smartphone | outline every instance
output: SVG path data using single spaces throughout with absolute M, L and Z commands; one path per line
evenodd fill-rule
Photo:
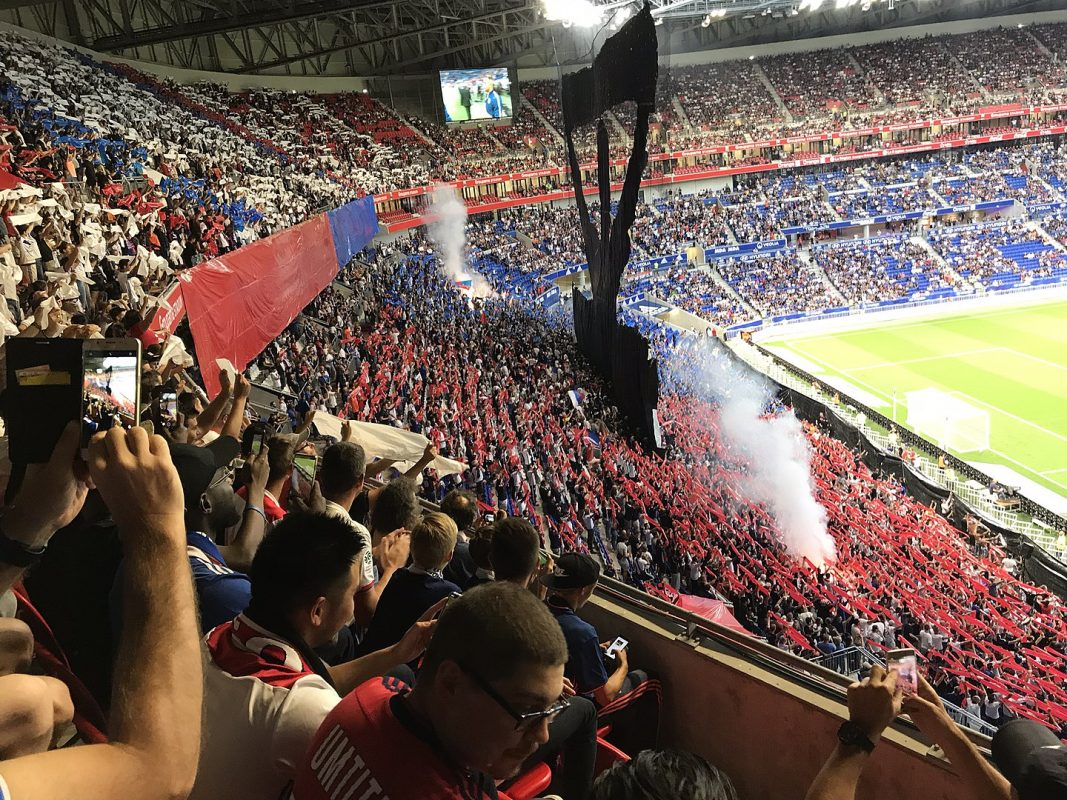
M 318 459 L 316 455 L 312 454 L 298 454 L 294 456 L 294 469 L 299 471 L 304 479 L 310 482 L 314 480 L 317 473 Z
M 495 520 L 495 513 L 487 513 L 483 515 L 483 519 L 486 524 L 492 524 Z
M 119 425 L 129 430 L 140 423 L 140 382 L 142 359 L 141 343 L 135 339 L 104 339 L 83 341 L 81 414 L 82 428 L 82 449 L 86 450 L 90 437 Z
M 618 636 L 607 649 L 604 654 L 606 658 L 613 659 L 616 657 L 616 653 L 628 646 L 628 641 Z
M 251 452 L 254 456 L 260 453 L 268 438 L 269 432 L 263 428 L 254 433 L 251 443 Z
M 918 690 L 918 669 L 917 658 L 915 650 L 908 648 L 887 651 L 887 658 L 888 670 L 898 672 L 898 684 L 902 689 L 905 695 L 915 694 Z
M 164 392 L 160 397 L 159 405 L 160 411 L 160 420 L 164 426 L 168 428 L 173 426 L 177 420 L 177 396 L 175 392 Z

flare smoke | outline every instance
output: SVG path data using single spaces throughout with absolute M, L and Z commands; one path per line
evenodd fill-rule
M 676 378 L 697 390 L 698 395 L 716 403 L 720 409 L 720 432 L 733 458 L 746 466 L 739 487 L 749 501 L 764 504 L 776 521 L 777 535 L 791 556 L 806 558 L 818 567 L 836 559 L 834 540 L 827 530 L 825 508 L 816 500 L 811 472 L 811 451 L 800 422 L 791 409 L 770 417 L 765 413 L 775 394 L 773 386 L 767 379 L 735 360 L 718 341 L 704 340 L 696 348 L 695 358 L 679 356 L 671 361 L 668 368 L 680 370 Z

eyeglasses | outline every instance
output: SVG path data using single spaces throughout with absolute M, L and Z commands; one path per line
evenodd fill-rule
M 460 664 L 460 668 L 468 675 L 479 688 L 499 705 L 516 723 L 516 730 L 528 731 L 535 727 L 541 720 L 552 721 L 563 711 L 570 706 L 570 700 L 562 695 L 555 703 L 543 710 L 522 713 L 517 711 L 492 687 L 490 683 L 474 671 Z
M 231 464 L 221 469 L 221 474 L 216 477 L 208 486 L 205 490 L 205 492 L 223 483 L 232 481 L 236 473 L 235 469 Z

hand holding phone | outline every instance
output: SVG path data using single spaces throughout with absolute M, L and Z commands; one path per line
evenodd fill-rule
M 918 672 L 917 657 L 915 651 L 909 648 L 888 651 L 887 656 L 888 671 L 897 673 L 897 684 L 902 690 L 905 696 L 914 695 L 918 690 Z
M 618 636 L 606 649 L 604 654 L 606 658 L 614 660 L 618 652 L 624 649 L 628 646 L 628 641 Z

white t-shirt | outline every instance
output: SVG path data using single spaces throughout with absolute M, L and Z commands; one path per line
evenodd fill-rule
M 275 635 L 240 615 L 232 622 L 214 628 L 203 641 L 204 677 L 204 714 L 200 761 L 191 800 L 262 800 L 279 797 L 291 780 L 323 718 L 341 699 L 335 690 L 305 664 L 295 649 Z
M 335 502 L 326 500 L 325 516 L 337 517 L 344 520 L 360 534 L 364 542 L 364 546 L 361 555 L 360 581 L 357 589 L 357 593 L 364 591 L 373 587 L 376 581 L 376 577 L 371 546 L 372 540 L 370 533 L 364 526 L 351 518 L 347 510 Z

